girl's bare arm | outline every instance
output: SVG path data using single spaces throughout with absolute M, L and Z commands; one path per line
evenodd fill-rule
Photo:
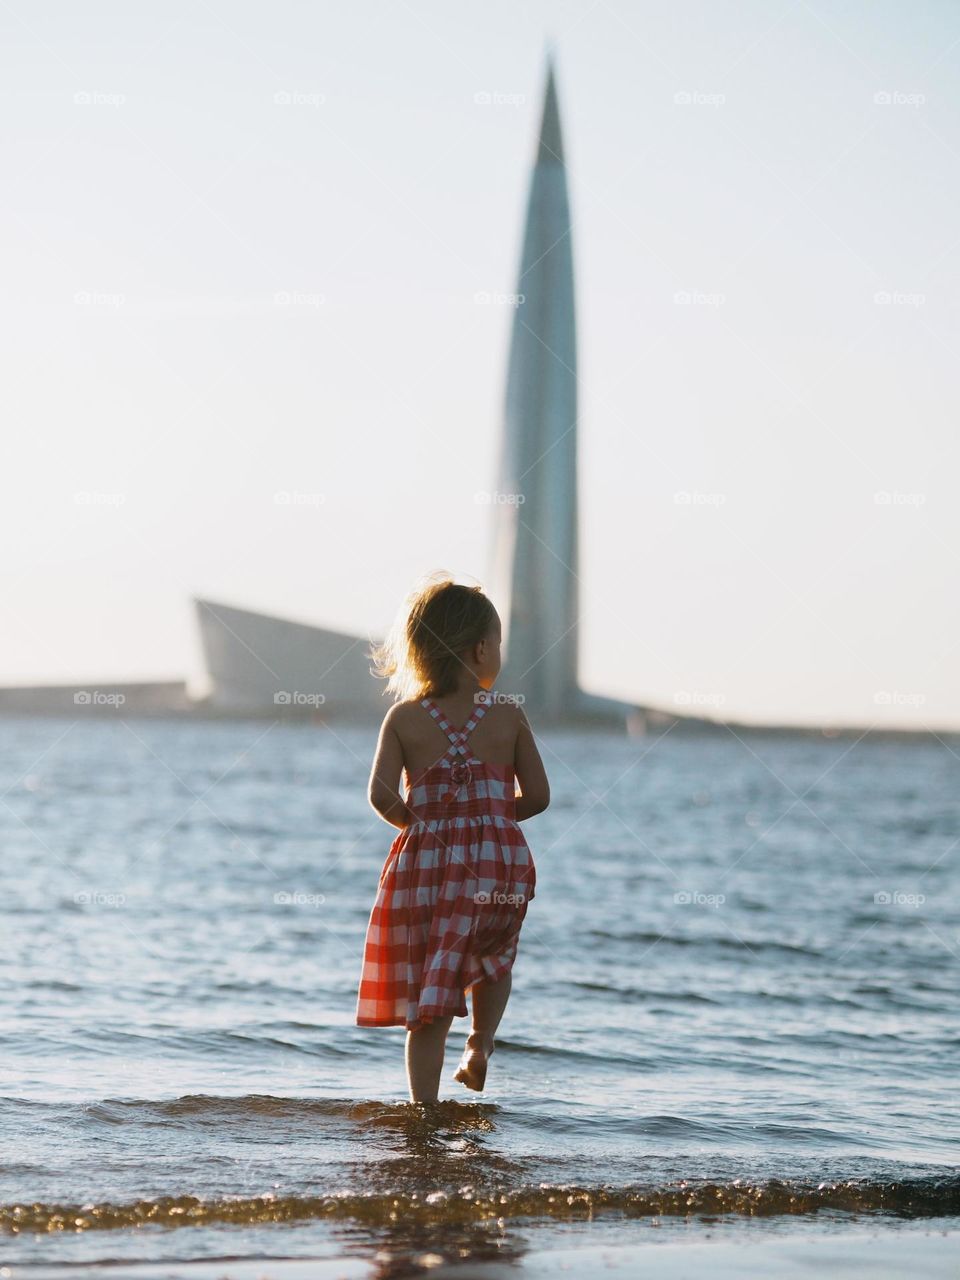
M 531 728 L 522 707 L 518 705 L 520 724 L 515 751 L 515 774 L 521 789 L 521 795 L 516 798 L 515 811 L 517 822 L 545 811 L 550 802 L 550 789 L 544 766 Z
M 386 821 L 399 828 L 403 828 L 416 820 L 415 815 L 408 807 L 399 792 L 399 786 L 403 765 L 403 754 L 401 744 L 393 724 L 397 707 L 393 706 L 387 713 L 381 727 L 368 786 L 368 800 L 376 812 Z

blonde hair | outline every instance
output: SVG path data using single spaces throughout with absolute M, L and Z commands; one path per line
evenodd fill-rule
M 461 654 L 488 635 L 495 617 L 495 607 L 479 586 L 467 586 L 455 583 L 449 573 L 438 571 L 425 576 L 407 597 L 383 643 L 372 645 L 369 654 L 374 664 L 370 674 L 388 680 L 384 692 L 392 694 L 396 700 L 408 700 L 428 695 L 443 696 L 456 690 L 458 668 L 463 665 Z

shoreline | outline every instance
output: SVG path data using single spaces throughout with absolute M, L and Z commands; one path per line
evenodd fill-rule
M 588 1280 L 613 1272 L 638 1276 L 655 1263 L 657 1280 L 688 1280 L 708 1274 L 712 1280 L 810 1280 L 811 1276 L 827 1274 L 834 1280 L 900 1280 L 907 1274 L 914 1280 L 955 1280 L 960 1239 L 960 1224 L 951 1218 L 949 1225 L 921 1230 L 857 1229 L 849 1232 L 797 1233 L 759 1240 L 714 1240 L 701 1238 L 690 1242 L 645 1242 L 641 1244 L 532 1249 L 518 1261 L 449 1262 L 438 1254 L 423 1252 L 391 1258 L 383 1249 L 366 1258 L 346 1256 L 293 1259 L 220 1259 L 162 1263 L 113 1261 L 93 1264 L 6 1264 L 0 1273 L 7 1280 L 61 1280 L 67 1268 L 72 1280 L 257 1280 L 383 1280 L 392 1275 L 428 1275 L 434 1280 L 509 1280 L 520 1275 L 526 1280 L 544 1280 L 559 1276 Z

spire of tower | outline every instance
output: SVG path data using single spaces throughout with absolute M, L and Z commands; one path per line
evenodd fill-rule
M 540 131 L 537 154 L 537 163 L 556 164 L 563 165 L 564 161 L 562 139 L 552 54 L 548 51 L 546 69 L 546 80 Z
M 579 702 L 578 669 L 577 351 L 570 213 L 553 61 L 548 55 L 540 128 L 528 196 L 517 282 L 504 411 L 499 490 L 517 499 L 499 504 L 495 511 L 491 578 L 505 616 L 506 657 L 501 678 L 514 693 L 523 695 L 533 713 L 560 718 Z

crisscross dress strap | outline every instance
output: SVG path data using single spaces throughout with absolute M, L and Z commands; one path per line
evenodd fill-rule
M 466 724 L 460 729 L 454 729 L 435 702 L 428 697 L 422 698 L 421 703 L 437 721 L 440 726 L 447 734 L 452 744 L 447 754 L 467 755 L 467 749 L 466 742 L 469 735 L 483 716 L 492 698 L 492 690 L 485 695 L 485 701 L 476 704 L 474 711 Z
M 459 735 L 452 727 L 437 704 L 429 697 L 424 697 L 421 701 L 421 706 L 424 707 L 437 722 L 440 728 L 445 732 L 452 742 L 456 743 L 459 739 Z

